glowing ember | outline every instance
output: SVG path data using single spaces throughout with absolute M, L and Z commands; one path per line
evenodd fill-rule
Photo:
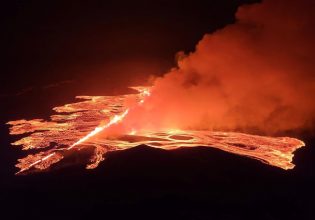
M 152 131 L 132 130 L 118 135 L 105 137 L 98 134 L 121 122 L 133 107 L 141 105 L 145 102 L 146 97 L 150 95 L 149 89 L 145 87 L 132 87 L 140 93 L 127 95 L 113 96 L 78 96 L 82 101 L 54 108 L 54 110 L 60 114 L 51 116 L 51 121 L 45 121 L 41 119 L 11 121 L 7 123 L 11 125 L 10 134 L 16 135 L 28 133 L 29 135 L 13 143 L 13 145 L 22 145 L 23 150 L 36 149 L 41 152 L 29 155 L 24 158 L 17 160 L 20 162 L 16 166 L 21 169 L 18 173 L 31 169 L 43 170 L 58 162 L 69 155 L 68 151 L 75 151 L 85 148 L 95 148 L 86 169 L 94 169 L 103 160 L 106 152 L 128 149 L 143 144 L 153 147 L 170 150 L 182 147 L 189 147 L 204 146 L 216 148 L 229 152 L 257 159 L 265 163 L 285 169 L 291 169 L 295 166 L 292 164 L 293 152 L 305 144 L 301 141 L 293 138 L 283 137 L 267 137 L 231 132 L 221 132 L 174 130 Z M 131 98 L 137 100 L 135 106 L 127 108 L 126 101 Z

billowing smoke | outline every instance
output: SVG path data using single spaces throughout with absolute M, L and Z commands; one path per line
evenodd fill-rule
M 225 130 L 258 131 L 272 133 L 311 127 L 315 117 L 315 61 L 314 57 L 315 47 L 314 41 L 315 37 L 315 5 L 313 1 L 287 0 L 266 0 L 258 4 L 241 6 L 236 13 L 236 23 L 210 34 L 206 34 L 197 45 L 195 51 L 186 55 L 182 52 L 178 53 L 178 66 L 162 77 L 155 79 L 152 94 L 143 106 L 131 112 L 127 119 L 129 125 L 146 128 L 173 128 Z

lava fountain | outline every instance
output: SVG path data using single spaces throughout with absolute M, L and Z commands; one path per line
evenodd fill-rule
M 77 96 L 81 101 L 54 108 L 53 110 L 58 113 L 51 116 L 49 122 L 41 119 L 9 121 L 11 135 L 17 135 L 26 134 L 27 136 L 11 144 L 14 145 L 21 145 L 23 150 L 35 150 L 39 153 L 30 154 L 23 158 L 19 159 L 16 166 L 20 169 L 17 173 L 21 173 L 30 170 L 44 170 L 68 156 L 84 148 L 93 148 L 93 153 L 86 167 L 88 169 L 96 168 L 104 159 L 107 152 L 122 150 L 128 149 L 143 144 L 153 147 L 168 150 L 177 149 L 183 147 L 194 147 L 201 146 L 217 148 L 227 152 L 253 158 L 270 165 L 285 169 L 291 169 L 295 167 L 292 161 L 294 151 L 305 144 L 298 139 L 286 137 L 275 137 L 261 136 L 232 132 L 227 132 L 196 130 L 165 129 L 161 130 L 136 130 L 132 128 L 121 129 L 113 135 L 99 135 L 111 130 L 123 123 L 129 112 L 145 103 L 150 94 L 150 88 L 144 87 L 131 87 L 139 92 L 136 94 L 132 94 L 113 96 Z M 136 100 L 132 105 L 127 105 L 125 101 L 129 99 Z

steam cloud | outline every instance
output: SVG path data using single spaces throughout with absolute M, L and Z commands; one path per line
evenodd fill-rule
M 237 22 L 211 34 L 206 34 L 197 45 L 195 51 L 187 55 L 182 52 L 178 53 L 178 67 L 154 81 L 152 96 L 148 98 L 143 106 L 132 111 L 127 118 L 128 125 L 148 128 L 172 128 L 224 130 L 260 131 L 268 134 L 303 128 L 311 128 L 314 121 L 315 111 L 314 95 L 315 91 L 315 64 L 314 55 L 315 47 L 314 43 L 315 35 L 315 5 L 312 0 L 301 1 L 287 0 L 266 0 L 258 4 L 240 6 L 236 14 Z

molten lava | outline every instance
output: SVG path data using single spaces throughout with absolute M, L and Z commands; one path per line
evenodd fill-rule
M 10 134 L 14 135 L 27 134 L 29 135 L 13 143 L 13 145 L 22 145 L 23 150 L 29 150 L 34 149 L 40 152 L 30 155 L 18 160 L 20 162 L 15 166 L 20 169 L 18 173 L 32 169 L 43 170 L 58 162 L 64 158 L 69 156 L 69 152 L 74 152 L 84 148 L 94 148 L 93 153 L 86 168 L 91 169 L 96 168 L 104 158 L 107 152 L 128 149 L 143 144 L 153 147 L 168 150 L 176 149 L 182 147 L 190 147 L 203 146 L 217 148 L 229 152 L 253 158 L 261 161 L 267 164 L 284 169 L 291 169 L 295 166 L 292 162 L 293 152 L 300 147 L 305 146 L 303 142 L 297 139 L 286 137 L 270 137 L 231 132 L 218 132 L 183 130 L 176 130 L 170 129 L 154 131 L 140 130 L 132 130 L 111 136 L 103 136 L 99 134 L 122 122 L 131 110 L 136 107 L 142 105 L 150 94 L 149 88 L 143 87 L 132 87 L 140 93 L 115 96 L 78 96 L 82 101 L 54 108 L 54 111 L 60 114 L 52 115 L 50 121 L 45 121 L 41 119 L 11 121 L 7 124 L 11 125 Z M 135 99 L 137 103 L 128 108 L 125 101 L 131 98 Z

